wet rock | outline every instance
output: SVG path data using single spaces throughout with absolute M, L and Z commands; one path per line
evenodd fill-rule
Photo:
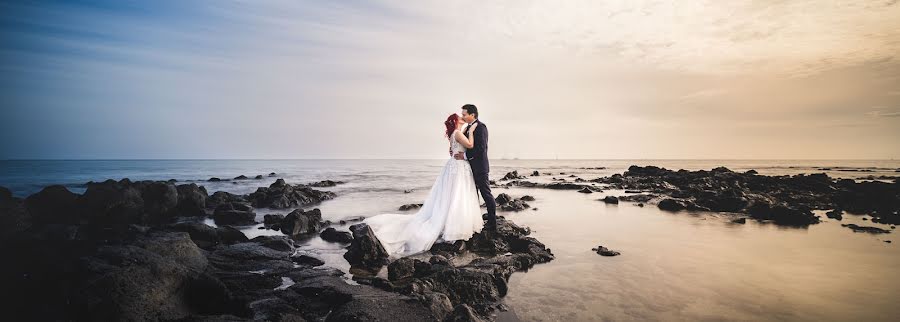
M 361 216 L 353 216 L 349 217 L 339 220 L 339 224 L 341 225 L 345 225 L 349 223 L 362 221 L 367 217 Z
M 321 212 L 318 208 L 307 211 L 303 211 L 302 209 L 297 209 L 288 214 L 282 221 L 281 226 L 281 231 L 289 236 L 294 236 L 312 234 L 318 233 L 321 228 L 324 224 L 321 219 Z
M 199 247 L 203 249 L 209 249 L 219 244 L 220 240 L 217 228 L 202 223 L 190 222 L 186 222 L 182 223 L 178 223 L 170 226 L 172 230 L 188 233 L 192 241 Z
M 668 198 L 661 200 L 658 204 L 658 208 L 662 210 L 671 211 L 678 211 L 686 209 L 686 207 L 682 201 L 677 200 Z
M 387 263 L 388 254 L 379 241 L 369 226 L 364 223 L 351 225 L 350 229 L 353 236 L 353 240 L 347 248 L 347 252 L 344 254 L 344 258 L 353 266 L 355 266 L 368 269 L 375 272 Z
M 266 214 L 268 215 L 264 215 L 264 219 L 263 222 L 265 226 L 273 229 L 280 230 L 280 226 L 283 221 L 285 217 L 284 215 L 276 214 Z
M 237 202 L 246 203 L 248 202 L 246 196 L 233 194 L 223 191 L 217 191 L 208 197 L 206 203 L 206 209 L 214 209 L 221 204 Z
M 889 233 L 892 231 L 874 227 L 865 226 L 861 226 L 854 224 L 842 224 L 841 226 L 849 228 L 855 232 L 862 232 L 874 234 L 884 234 Z
M 277 176 L 275 172 L 272 172 L 268 174 L 269 177 L 273 177 Z
M 527 177 L 521 176 L 519 175 L 517 171 L 511 171 L 513 172 L 508 172 L 504 177 L 500 179 L 500 181 L 513 180 L 520 179 L 524 179 Z
M 585 187 L 578 191 L 580 193 L 584 193 L 589 194 L 594 192 L 590 189 L 591 188 Z
M 218 225 L 251 225 L 256 223 L 255 219 L 256 215 L 251 206 L 247 204 L 238 202 L 234 202 L 230 203 L 219 204 L 215 209 L 213 214 L 213 218 Z
M 594 251 L 598 254 L 602 256 L 616 256 L 620 255 L 620 252 L 611 250 L 603 246 L 598 246 L 597 248 L 593 248 L 592 251 Z
M 399 210 L 402 211 L 407 211 L 415 209 L 417 209 L 423 206 L 423 204 L 407 204 L 399 207 Z
M 404 257 L 405 258 L 400 258 L 392 262 L 388 265 L 388 279 L 391 281 L 395 281 L 409 277 L 413 277 L 416 273 L 416 263 L 421 262 L 420 260 L 408 258 Z
M 535 201 L 535 199 L 534 197 L 529 195 L 525 195 L 525 196 L 519 198 L 520 200 L 527 201 Z
M 732 223 L 741 224 L 745 224 L 746 222 L 746 218 L 738 218 L 731 221 Z
M 760 220 L 771 220 L 780 225 L 799 226 L 805 226 L 819 222 L 819 218 L 807 209 L 801 209 L 795 208 L 782 204 L 771 204 L 764 202 L 760 202 L 752 205 L 747 209 L 748 213 L 754 218 Z
M 204 187 L 192 183 L 189 184 L 178 185 L 176 188 L 178 197 L 177 206 L 178 215 L 183 216 L 205 216 L 206 202 L 208 198 L 208 193 Z
M 531 176 L 540 176 L 540 173 L 536 170 L 532 172 Z
M 0 245 L 5 240 L 11 238 L 20 233 L 28 229 L 32 224 L 32 219 L 26 208 L 25 204 L 23 199 L 13 197 L 11 193 L 6 188 L 0 187 Z
M 52 185 L 46 187 L 39 192 L 25 198 L 24 204 L 33 221 L 37 224 L 57 223 L 60 224 L 76 224 L 80 222 L 81 218 L 76 203 L 79 196 L 71 192 L 62 185 Z
M 223 180 L 217 177 L 212 177 L 207 180 L 209 182 L 219 182 Z
M 245 180 L 250 179 L 246 176 L 244 175 L 240 175 L 232 179 L 235 180 Z
M 526 203 L 523 198 L 518 199 L 514 199 L 507 194 L 502 193 L 495 197 L 495 201 L 500 210 L 505 211 L 521 211 L 532 207 Z M 531 199 L 534 197 L 527 196 Z
M 320 234 L 321 238 L 326 241 L 340 243 L 348 243 L 352 242 L 353 238 L 351 233 L 342 231 L 338 231 L 334 228 L 330 227 L 323 230 Z
M 254 207 L 281 209 L 305 206 L 334 198 L 335 194 L 331 192 L 315 190 L 307 186 L 298 185 L 294 186 L 288 184 L 282 179 L 277 179 L 275 183 L 271 184 L 268 188 L 264 187 L 258 188 L 256 192 L 250 194 L 248 198 L 252 203 Z
M 294 249 L 294 244 L 291 239 L 285 236 L 256 236 L 251 241 L 258 243 L 263 246 L 272 249 L 279 251 L 288 252 L 292 252 Z
M 309 184 L 309 186 L 314 187 L 333 187 L 339 184 L 343 184 L 345 182 L 339 181 L 324 180 L 318 182 Z
M 656 195 L 648 194 L 636 194 L 632 195 L 628 195 L 617 197 L 621 201 L 635 202 L 644 203 L 651 201 L 657 197 Z
M 445 318 L 444 322 L 483 322 L 488 321 L 481 318 L 469 305 L 465 304 L 460 304 L 455 307 L 452 312 L 449 316 Z
M 323 260 L 307 255 L 302 254 L 296 255 L 291 257 L 291 260 L 298 264 L 305 265 L 313 267 L 321 266 L 325 264 Z
M 603 198 L 602 201 L 607 204 L 617 204 L 619 203 L 619 199 L 617 197 L 613 196 L 607 196 Z
M 259 180 L 263 179 L 263 176 L 261 175 L 256 175 L 254 178 L 254 179 Z

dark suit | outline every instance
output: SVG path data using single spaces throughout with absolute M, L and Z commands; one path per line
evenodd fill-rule
M 489 226 L 496 227 L 496 203 L 490 189 L 489 177 L 488 142 L 488 130 L 485 124 L 477 120 L 472 123 L 479 123 L 472 134 L 474 137 L 474 144 L 472 148 L 466 150 L 466 157 L 472 169 L 476 187 L 484 200 L 488 213 L 487 221 Z M 465 134 L 469 137 L 469 125 L 465 130 Z

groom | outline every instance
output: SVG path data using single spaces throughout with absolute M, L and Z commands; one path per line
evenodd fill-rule
M 462 107 L 462 119 L 469 124 L 464 131 L 468 138 L 469 134 L 469 127 L 476 123 L 479 123 L 472 134 L 474 137 L 473 141 L 474 145 L 471 149 L 467 149 L 464 156 L 460 155 L 456 158 L 464 158 L 469 161 L 473 173 L 475 185 L 485 202 L 487 209 L 487 224 L 483 230 L 493 232 L 497 232 L 496 221 L 496 203 L 490 189 L 489 176 L 489 162 L 487 153 L 488 147 L 488 130 L 485 124 L 478 120 L 478 110 L 476 106 L 471 104 L 467 104 Z

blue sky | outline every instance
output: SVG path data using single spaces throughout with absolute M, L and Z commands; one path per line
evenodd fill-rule
M 452 1 L 385 1 L 306 1 L 6 1 L 0 4 L 0 101 L 3 117 L 0 159 L 195 158 L 443 158 L 447 142 L 440 137 L 442 120 L 465 103 L 477 104 L 491 130 L 491 157 L 501 158 L 900 158 L 900 56 L 900 9 L 897 1 L 835 2 L 583 1 Z

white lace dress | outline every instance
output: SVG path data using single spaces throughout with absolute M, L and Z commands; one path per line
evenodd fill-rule
M 407 256 L 430 249 L 439 238 L 445 241 L 466 240 L 482 229 L 483 225 L 477 190 L 475 186 L 471 167 L 467 160 L 456 160 L 451 156 L 433 185 L 427 198 L 416 214 L 380 214 L 364 220 L 371 228 L 389 254 L 394 258 Z M 454 139 L 451 140 L 451 149 L 454 154 L 465 151 L 464 147 Z

